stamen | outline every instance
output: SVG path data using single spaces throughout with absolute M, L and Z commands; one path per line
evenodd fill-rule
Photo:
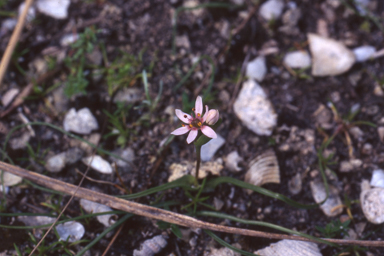
M 192 111 L 195 111 L 195 108 L 192 108 Z
M 181 124 L 183 128 L 184 126 L 185 128 L 185 124 Z
M 201 122 L 198 122 L 198 123 L 199 128 L 202 124 Z
M 189 124 L 190 128 L 193 128 L 193 125 L 191 124 Z
M 199 113 L 196 115 L 199 117 L 202 115 Z

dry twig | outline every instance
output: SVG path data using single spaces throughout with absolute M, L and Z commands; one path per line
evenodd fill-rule
M 119 198 L 83 188 L 58 180 L 23 169 L 0 161 L 0 169 L 11 173 L 32 181 L 45 187 L 61 192 L 66 193 L 72 196 L 85 199 L 102 204 L 106 205 L 112 208 L 128 212 L 134 214 L 183 226 L 193 228 L 198 228 L 221 232 L 258 237 L 281 240 L 284 239 L 317 242 L 306 238 L 297 236 L 264 232 L 225 226 L 202 221 L 188 216 L 157 208 Z M 384 247 L 384 241 L 371 241 L 353 240 L 331 239 L 324 239 L 326 241 L 341 245 L 352 245 L 378 247 Z

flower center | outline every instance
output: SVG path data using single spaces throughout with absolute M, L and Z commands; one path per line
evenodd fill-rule
M 201 120 L 197 118 L 196 118 L 188 125 L 192 128 L 200 128 L 202 124 Z

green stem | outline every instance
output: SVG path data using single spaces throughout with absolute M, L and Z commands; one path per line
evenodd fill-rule
M 201 159 L 201 146 L 199 146 L 195 145 L 196 151 L 197 160 L 196 165 L 196 170 L 195 175 L 196 183 L 198 183 L 198 177 L 200 165 Z

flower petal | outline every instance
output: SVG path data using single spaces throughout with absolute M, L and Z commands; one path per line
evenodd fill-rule
M 202 133 L 208 137 L 211 138 L 217 138 L 217 135 L 215 131 L 210 127 L 205 125 L 206 126 L 202 126 L 201 129 Z
M 209 110 L 208 106 L 206 104 L 206 110 L 203 117 L 202 118 L 202 123 L 204 123 L 208 114 Z
M 195 140 L 198 134 L 198 130 L 191 130 L 187 138 L 187 143 L 189 144 Z
M 202 97 L 200 96 L 198 96 L 195 103 L 195 117 L 200 116 L 201 116 L 203 110 L 203 106 Z M 199 114 L 201 115 L 198 115 Z
M 183 122 L 187 124 L 188 124 L 191 122 L 188 120 L 192 119 L 192 116 L 188 115 L 190 114 L 185 113 L 182 111 L 178 109 L 176 109 L 175 112 L 177 117 Z
M 181 135 L 186 133 L 191 129 L 187 126 L 183 127 L 181 127 L 173 131 L 171 134 L 176 135 Z

